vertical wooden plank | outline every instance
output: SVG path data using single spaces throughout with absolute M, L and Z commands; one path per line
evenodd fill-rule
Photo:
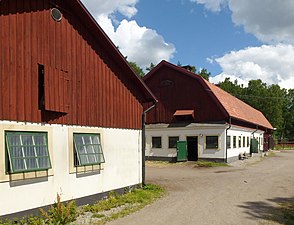
M 53 21 L 55 29 L 55 43 L 54 47 L 55 51 L 55 68 L 60 70 L 61 68 L 62 70 L 61 61 L 62 61 L 61 57 L 61 53 L 63 46 L 61 46 L 61 36 L 65 34 L 60 33 L 62 32 L 62 26 L 63 20 L 62 20 L 59 22 L 57 22 L 52 19 L 51 20 Z
M 76 33 L 73 29 L 73 27 L 69 27 L 71 28 L 71 41 L 72 45 L 71 50 L 71 54 L 70 58 L 71 58 L 69 67 L 71 70 L 71 74 L 72 78 L 71 82 L 72 86 L 71 87 L 71 91 L 72 95 L 70 97 L 70 102 L 71 102 L 70 106 L 71 108 L 70 109 L 72 113 L 72 122 L 73 124 L 77 124 L 77 111 L 78 105 L 77 86 L 77 64 L 76 60 L 77 52 L 77 42 L 76 38 L 77 34 Z
M 25 97 L 24 76 L 24 56 L 25 58 L 24 51 L 24 16 L 22 13 L 18 13 L 17 16 L 17 33 L 16 37 L 17 47 L 17 56 L 16 63 L 17 69 L 16 71 L 18 79 L 17 80 L 17 97 L 18 101 L 17 105 L 18 105 L 17 111 L 19 120 L 25 120 Z M 24 6 L 23 1 L 18 1 L 17 4 L 17 11 L 20 12 L 23 10 Z
M 17 31 L 16 30 L 17 16 L 14 12 L 14 14 L 10 14 L 9 19 L 9 31 L 8 35 L 9 39 L 9 84 L 10 82 L 9 91 L 10 91 L 9 96 L 9 103 L 10 115 L 9 119 L 14 120 L 12 119 L 17 118 L 17 112 L 16 108 L 17 100 L 16 92 L 17 88 L 16 67 L 16 45 L 17 47 L 16 39 L 16 35 Z M 11 12 L 16 11 L 17 8 L 16 1 L 10 1 L 9 5 L 9 9 Z
M 85 83 L 87 79 L 85 79 L 84 75 L 86 71 L 85 68 L 85 44 L 81 35 L 79 38 L 79 40 L 81 47 L 81 53 L 80 58 L 81 56 L 81 61 L 80 65 L 81 69 L 81 106 L 79 113 L 79 114 L 81 118 L 81 123 L 85 125 L 89 125 L 87 124 L 86 123 L 86 118 L 85 118 L 88 113 L 87 110 L 86 106 L 87 102 L 86 95 L 86 85 Z
M 24 87 L 25 93 L 22 94 L 25 96 L 24 106 L 25 104 L 24 111 L 24 118 L 27 122 L 31 117 L 31 106 L 32 94 L 32 90 L 31 79 L 32 81 L 31 74 L 31 53 L 32 55 L 31 47 L 32 43 L 31 42 L 31 34 L 32 30 L 31 23 L 31 14 L 30 9 L 31 11 L 31 4 L 30 6 L 31 1 L 24 1 L 24 7 L 27 13 L 24 14 L 24 83 Z M 23 117 L 22 114 L 21 117 Z
M 5 43 L 4 40 L 4 32 L 5 27 L 3 22 L 5 17 L 3 16 L 4 12 L 3 7 L 4 3 L 3 3 L 1 4 L 0 5 L 0 28 L 1 26 L 0 33 L 0 50 L 1 48 L 0 55 L 0 117 L 1 119 L 4 118 L 3 112 L 4 110 L 2 103 L 3 104 L 4 97 L 3 93 L 4 85 L 3 87 L 4 73 L 4 62 L 5 58 L 4 55 L 5 51 L 4 50 L 3 52 Z
M 3 44 L 0 52 L 2 52 L 2 56 L 1 58 L 3 62 L 2 73 L 2 88 L 3 102 L 2 100 L 3 118 L 1 119 L 8 119 L 10 114 L 9 105 L 9 88 L 10 90 L 9 83 L 9 77 L 10 73 L 9 68 L 9 44 L 8 46 L 9 40 L 9 29 L 9 15 L 2 15 L 1 21 L 2 21 L 1 27 L 2 33 L 1 39 Z M 9 8 L 9 1 L 5 1 L 1 3 L 3 12 L 8 12 Z
M 31 22 L 32 20 L 31 44 L 32 48 L 31 49 L 32 54 L 31 59 L 31 94 L 32 92 L 31 99 L 31 117 L 28 119 L 34 122 L 38 122 L 38 70 L 38 35 L 39 23 L 42 23 L 41 17 L 39 17 L 39 14 L 37 10 L 37 4 L 38 0 L 32 0 L 31 7 L 32 7 Z
M 89 103 L 89 115 L 90 119 L 89 120 L 89 124 L 95 124 L 95 115 L 94 110 L 95 112 L 95 107 L 94 107 L 96 104 L 95 94 L 97 90 L 95 89 L 96 85 L 95 80 L 95 67 L 94 54 L 93 50 L 90 45 L 89 48 L 89 59 L 90 57 L 89 70 L 90 79 L 91 83 L 90 81 L 89 95 L 90 102 Z
M 98 126 L 102 126 L 103 120 L 103 113 L 101 109 L 102 109 L 103 105 L 103 96 L 102 91 L 103 87 L 102 82 L 103 82 L 102 77 L 102 71 L 103 73 L 102 66 L 102 60 L 99 55 L 98 62 L 98 70 L 97 74 L 98 82 L 98 103 L 96 107 L 97 112 L 96 112 L 98 117 L 97 122 L 100 125 Z

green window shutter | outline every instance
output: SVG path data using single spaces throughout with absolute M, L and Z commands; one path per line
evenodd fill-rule
M 75 133 L 73 136 L 74 142 L 74 149 L 76 158 L 75 161 L 76 166 L 99 165 L 98 164 L 104 163 L 105 161 L 100 140 L 100 135 L 98 134 L 79 134 Z
M 29 172 L 36 171 L 47 170 L 51 168 L 51 163 L 49 154 L 48 147 L 47 133 L 39 132 L 5 132 L 6 140 L 6 147 L 8 155 L 8 159 L 9 163 L 8 172 L 11 173 Z

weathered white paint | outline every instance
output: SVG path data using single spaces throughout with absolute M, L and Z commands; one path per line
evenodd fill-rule
M 141 130 L 114 129 L 91 127 L 68 126 L 26 123 L 20 123 L 5 121 L 0 121 L 0 142 L 1 146 L 0 151 L 0 215 L 4 215 L 43 206 L 54 203 L 57 193 L 61 194 L 62 201 L 83 197 L 108 191 L 141 183 L 142 182 L 141 171 L 142 164 L 141 159 Z M 41 174 L 30 175 L 31 179 L 20 179 L 19 175 L 12 177 L 5 174 L 5 145 L 4 136 L 5 130 L 32 131 L 43 131 L 48 132 L 48 145 L 53 168 L 48 172 L 48 176 Z M 75 168 L 71 168 L 73 165 L 73 150 L 70 135 L 71 137 L 73 132 L 92 133 L 100 133 L 105 160 L 101 170 L 94 170 L 83 173 L 76 173 Z
M 146 126 L 146 156 L 155 157 L 177 157 L 177 150 L 174 148 L 168 148 L 168 138 L 171 136 L 179 136 L 179 141 L 186 141 L 188 136 L 198 136 L 198 158 L 226 160 L 226 131 L 228 128 L 228 136 L 236 136 L 238 137 L 249 136 L 249 138 L 257 137 L 263 140 L 263 131 L 259 130 L 256 131 L 248 128 L 233 126 L 229 129 L 229 124 L 190 124 L 187 126 L 180 126 L 178 127 L 170 126 L 167 124 L 152 124 Z M 250 154 L 250 146 L 243 147 L 243 144 L 241 147 L 228 149 L 227 156 L 230 162 L 230 158 L 238 158 L 239 154 L 245 152 Z M 219 148 L 216 150 L 206 149 L 205 140 L 206 136 L 219 136 Z M 162 137 L 162 148 L 152 148 L 152 137 Z M 261 141 L 259 146 L 260 150 L 263 150 L 263 141 Z M 233 138 L 231 138 L 231 146 L 233 146 Z

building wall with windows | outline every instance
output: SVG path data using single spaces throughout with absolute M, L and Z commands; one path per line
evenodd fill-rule
M 240 154 L 249 154 L 250 152 L 250 147 L 251 139 L 254 139 L 253 138 L 258 140 L 258 149 L 263 152 L 263 139 L 264 131 L 245 128 L 234 126 L 233 126 L 228 130 L 227 135 L 227 152 L 229 161 L 237 160 Z
M 252 138 L 258 139 L 258 148 L 261 152 L 263 149 L 263 143 L 262 143 L 264 131 L 245 128 L 231 125 L 230 129 L 228 124 L 200 124 L 194 123 L 187 126 L 181 126 L 173 127 L 168 124 L 150 124 L 146 126 L 146 156 L 148 160 L 160 160 L 175 161 L 177 157 L 177 151 L 176 146 L 170 147 L 170 138 L 178 137 L 178 141 L 188 141 L 188 137 L 197 137 L 197 158 L 205 160 L 226 161 L 231 162 L 239 159 L 239 155 L 244 153 L 249 154 L 250 152 L 250 142 Z M 188 161 L 189 159 L 189 150 L 188 152 Z
M 141 131 L 137 130 L 118 129 L 91 127 L 55 125 L 2 121 L 0 123 L 0 186 L 0 196 L 1 202 L 0 215 L 5 215 L 53 204 L 56 199 L 57 193 L 61 195 L 61 201 L 81 198 L 125 187 L 127 187 L 141 183 Z M 37 134 L 41 132 L 47 134 L 48 148 L 51 164 L 51 168 L 32 172 L 7 173 L 7 164 L 9 161 L 7 142 L 4 133 L 20 131 L 24 134 L 28 132 Z M 103 162 L 99 164 L 86 166 L 75 166 L 74 159 L 75 150 L 73 136 L 75 134 L 99 134 L 101 146 L 104 157 Z M 112 138 L 115 137 L 115 142 Z
M 147 159 L 152 160 L 160 160 L 175 161 L 177 156 L 177 151 L 176 147 L 171 139 L 175 139 L 177 136 L 179 141 L 187 141 L 187 137 L 195 137 L 197 141 L 197 149 L 192 150 L 198 153 L 191 152 L 191 154 L 197 154 L 197 159 L 208 159 L 220 161 L 223 161 L 225 154 L 225 128 L 228 126 L 224 124 L 201 124 L 193 123 L 186 126 L 182 126 L 172 127 L 167 124 L 150 124 L 146 126 L 146 155 Z M 156 141 L 156 146 L 154 146 L 154 137 Z M 160 145 L 157 145 L 159 139 L 161 141 Z M 209 140 L 209 143 L 205 142 Z
M 62 201 L 83 197 L 142 183 L 141 164 L 141 138 L 143 103 L 154 102 L 155 98 L 148 88 L 134 72 L 124 57 L 79 0 L 13 0 L 0 0 L 0 7 L 0 172 L 0 216 L 54 203 L 57 193 L 61 194 Z M 82 133 L 86 136 L 74 137 L 74 133 Z M 98 135 L 102 142 L 98 144 Z M 75 147 L 80 151 L 74 152 Z M 56 12 L 60 17 L 56 19 Z

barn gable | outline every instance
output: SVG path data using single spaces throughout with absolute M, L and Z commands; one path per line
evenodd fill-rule
M 28 1 L 20 0 L 13 1 L 3 0 L 0 4 L 0 45 L 1 49 L 0 56 L 0 74 L 1 88 L 0 95 L 1 103 L 0 118 L 5 120 L 40 122 L 45 122 L 63 124 L 72 124 L 94 126 L 128 128 L 140 128 L 141 124 L 142 102 L 153 101 L 154 97 L 143 82 L 136 75 L 118 50 L 88 12 L 79 0 L 64 0 L 46 1 L 32 0 Z M 62 16 L 60 21 L 54 20 L 52 13 L 53 8 L 59 10 Z

